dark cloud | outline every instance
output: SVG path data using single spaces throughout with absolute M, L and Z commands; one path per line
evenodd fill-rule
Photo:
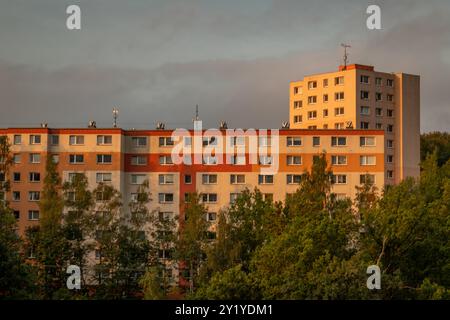
M 3 46 L 0 52 L 0 126 L 36 125 L 45 120 L 52 126 L 83 126 L 92 119 L 105 126 L 111 125 L 111 107 L 120 106 L 119 123 L 125 127 L 153 127 L 157 121 L 165 121 L 170 128 L 190 126 L 196 103 L 200 105 L 200 114 L 207 127 L 217 126 L 220 120 L 225 120 L 233 127 L 277 127 L 288 118 L 288 81 L 301 79 L 303 75 L 336 70 L 341 56 L 339 44 L 348 40 L 352 45 L 351 62 L 374 64 L 377 70 L 420 74 L 422 78 L 422 130 L 448 130 L 450 92 L 447 88 L 450 81 L 450 27 L 448 2 L 434 1 L 434 5 L 417 1 L 380 2 L 382 9 L 383 31 L 368 31 L 365 27 L 365 3 L 360 1 L 266 1 L 238 1 L 229 6 L 220 1 L 177 1 L 157 2 L 135 1 L 128 4 L 116 1 L 86 2 L 85 15 L 91 22 L 82 33 L 69 35 L 61 30 L 53 31 L 56 18 L 33 22 L 43 28 L 38 31 L 15 24 L 16 30 L 9 27 L 15 18 L 0 15 L 0 34 Z M 27 2 L 19 1 L 17 6 L 7 5 L 9 14 L 25 11 Z M 41 15 L 60 10 L 64 5 L 55 8 L 48 5 L 36 11 Z

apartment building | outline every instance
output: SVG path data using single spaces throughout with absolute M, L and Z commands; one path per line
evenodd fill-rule
M 384 163 L 386 184 L 397 183 L 409 176 L 419 177 L 420 145 L 420 76 L 401 73 L 391 73 L 375 71 L 373 66 L 354 64 L 346 66 L 339 66 L 339 71 L 306 76 L 300 81 L 290 82 L 290 128 L 303 129 L 336 129 L 383 130 L 385 134 L 385 146 Z
M 148 209 L 160 211 L 163 215 L 182 216 L 185 198 L 188 193 L 196 191 L 202 194 L 202 200 L 208 208 L 207 219 L 214 223 L 220 210 L 230 205 L 245 188 L 259 188 L 265 196 L 276 201 L 282 201 L 297 190 L 303 172 L 311 167 L 314 158 L 324 151 L 333 173 L 333 191 L 340 197 L 355 197 L 355 187 L 369 177 L 381 189 L 385 183 L 386 161 L 385 131 L 372 129 L 344 129 L 340 130 L 304 129 L 280 129 L 276 135 L 272 132 L 267 135 L 256 129 L 253 134 L 242 136 L 229 136 L 227 130 L 217 130 L 223 136 L 218 138 L 203 130 L 201 149 L 221 147 L 224 151 L 227 143 L 232 146 L 232 152 L 225 155 L 203 156 L 200 163 L 194 162 L 195 151 L 192 137 L 186 137 L 180 142 L 194 154 L 185 163 L 173 164 L 172 151 L 177 145 L 172 138 L 172 130 L 125 130 L 118 128 L 103 129 L 97 128 L 65 129 L 39 128 L 0 128 L 0 135 L 6 135 L 10 142 L 14 162 L 7 177 L 0 177 L 11 181 L 11 190 L 0 197 L 9 201 L 18 221 L 19 234 L 23 235 L 27 227 L 39 223 L 40 214 L 38 204 L 45 174 L 46 159 L 50 157 L 56 162 L 63 181 L 69 180 L 73 174 L 83 172 L 88 178 L 90 188 L 94 189 L 99 182 L 109 183 L 122 193 L 124 205 L 134 200 L 138 188 L 146 179 L 149 183 L 152 199 Z M 269 149 L 266 156 L 257 156 L 257 162 L 251 163 L 250 141 L 257 141 L 258 147 L 265 146 Z M 278 163 L 275 173 L 267 174 L 261 170 Z M 195 135 L 191 129 L 189 135 Z

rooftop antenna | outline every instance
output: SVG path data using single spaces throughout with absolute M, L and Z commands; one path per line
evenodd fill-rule
M 198 104 L 196 106 L 195 119 L 194 117 L 193 122 L 198 121 L 199 121 L 199 117 Z
M 344 58 L 343 56 L 344 64 L 344 69 L 345 71 L 348 61 L 348 57 L 347 48 L 351 48 L 351 46 L 347 44 L 343 43 L 341 43 L 341 45 L 344 49 Z
M 117 128 L 117 121 L 119 110 L 117 108 L 113 108 L 112 112 L 113 116 L 113 127 L 116 128 Z

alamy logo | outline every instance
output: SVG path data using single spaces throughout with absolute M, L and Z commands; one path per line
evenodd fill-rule
M 69 15 L 66 21 L 66 25 L 67 29 L 72 30 L 80 30 L 81 28 L 81 10 L 79 6 L 77 5 L 71 5 L 67 7 L 66 12 Z
M 66 284 L 68 289 L 70 290 L 77 289 L 77 290 L 81 289 L 81 271 L 79 266 L 73 265 L 69 265 L 67 268 L 66 273 L 70 275 L 67 280 Z
M 367 18 L 366 23 L 366 25 L 369 30 L 380 30 L 381 28 L 381 10 L 379 6 L 377 5 L 369 5 L 367 8 L 366 13 L 371 15 Z
M 370 275 L 367 280 L 366 286 L 367 285 L 368 290 L 373 290 L 375 289 L 380 290 L 381 288 L 381 273 L 380 268 L 376 265 L 372 265 L 367 268 L 367 269 L 366 273 Z
M 194 129 L 193 134 L 188 129 L 177 129 L 173 131 L 171 136 L 174 146 L 171 152 L 171 159 L 173 164 L 182 164 L 186 165 L 199 164 L 211 165 L 230 164 L 235 165 L 258 164 L 262 165 L 260 169 L 261 174 L 274 174 L 278 172 L 279 164 L 279 129 L 261 129 L 257 130 L 253 129 L 228 129 L 222 130 L 214 129 L 202 130 L 202 121 L 199 120 L 194 122 Z

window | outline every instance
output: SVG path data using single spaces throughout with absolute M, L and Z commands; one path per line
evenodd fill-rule
M 328 94 L 324 94 L 323 97 L 323 102 L 326 103 L 329 101 Z
M 338 76 L 340 77 L 335 77 L 335 85 L 343 85 L 344 83 L 344 77 L 342 76 Z
M 312 142 L 313 146 L 320 146 L 320 137 L 315 136 L 315 137 L 312 138 Z
M 0 182 L 5 182 L 6 178 L 5 177 L 5 173 L 4 172 L 0 172 Z
M 68 173 L 68 180 L 69 182 L 73 182 L 76 176 L 80 176 L 84 175 L 82 173 L 72 172 L 73 173 Z
M 390 109 L 387 109 L 387 117 L 393 117 L 394 113 L 394 110 Z
M 316 104 L 317 102 L 317 96 L 308 96 L 308 104 Z
M 375 95 L 375 100 L 377 101 L 381 101 L 382 99 L 382 93 L 378 92 L 376 92 Z
M 139 185 L 144 183 L 145 182 L 147 178 L 145 174 L 132 174 L 131 177 L 131 184 L 139 184 Z
M 294 109 L 302 108 L 302 100 L 298 100 L 300 101 L 294 101 Z
M 84 143 L 84 136 L 78 135 L 71 135 L 69 138 L 69 144 L 72 145 L 83 145 Z
M 369 122 L 365 122 L 363 121 L 361 122 L 360 123 L 360 128 L 363 129 L 369 129 Z
M 13 175 L 13 181 L 16 182 L 20 182 L 21 178 L 21 173 L 19 172 L 14 172 Z
M 375 126 L 376 129 L 382 129 L 383 127 L 382 123 L 376 123 Z
M 112 155 L 110 154 L 98 154 L 97 157 L 97 163 L 100 164 L 111 164 L 112 162 Z
M 230 193 L 230 204 L 231 204 L 235 203 L 238 198 L 240 194 L 241 193 Z
M 393 102 L 394 100 L 394 95 L 390 94 L 387 94 L 387 101 L 389 102 Z
M 217 217 L 217 214 L 214 212 L 208 212 L 206 215 L 206 220 L 209 221 L 216 221 Z
M 206 193 L 202 194 L 202 199 L 203 203 L 216 203 L 217 201 L 217 194 L 215 193 Z
M 375 146 L 375 137 L 360 137 L 360 146 L 362 147 L 371 146 Z
M 347 182 L 347 175 L 343 174 L 334 174 L 331 176 L 331 180 L 332 184 L 346 184 Z
M 158 179 L 160 185 L 173 184 L 174 184 L 174 174 L 159 174 Z
M 217 144 L 217 138 L 215 136 L 211 136 L 209 137 L 203 137 L 203 146 L 210 146 L 208 145 L 216 146 Z
M 183 140 L 184 142 L 184 146 L 191 146 L 192 144 L 192 137 L 188 136 L 185 136 Z
M 131 165 L 146 165 L 147 163 L 147 157 L 144 155 L 134 155 L 132 156 L 131 157 Z
M 302 141 L 301 137 L 287 137 L 287 141 L 286 139 L 287 145 L 288 147 L 293 146 L 300 146 L 302 145 Z
M 344 115 L 344 107 L 337 107 L 339 108 L 335 108 L 335 116 L 339 116 Z
M 307 127 L 309 131 L 310 130 L 316 130 L 317 129 L 317 125 L 312 125 Z
M 4 191 L 0 191 L 0 203 L 5 201 L 6 199 L 6 195 Z
M 323 117 L 328 117 L 328 109 L 323 109 Z
M 268 165 L 272 164 L 272 156 L 268 156 L 267 155 L 263 156 L 259 156 L 259 164 L 262 165 Z
M 386 81 L 386 85 L 389 87 L 393 87 L 394 85 L 394 80 L 392 79 L 387 79 Z
M 302 115 L 295 115 L 294 118 L 294 123 L 301 123 L 302 121 Z
M 308 84 L 308 88 L 309 90 L 317 88 L 317 81 L 309 81 Z
M 30 154 L 30 163 L 36 164 L 40 163 L 41 159 L 40 154 L 38 153 L 34 153 Z
M 57 135 L 51 135 L 49 136 L 50 144 L 56 146 L 54 145 L 59 145 L 59 136 Z
M 375 175 L 371 174 L 364 174 L 360 175 L 360 184 L 366 184 L 364 183 L 373 184 L 375 183 Z
M 39 220 L 39 211 L 35 210 L 29 210 L 28 213 L 28 220 Z
M 376 157 L 374 156 L 360 156 L 360 164 L 361 166 L 370 165 L 376 165 Z
M 192 182 L 192 176 L 190 175 L 184 175 L 184 183 L 187 184 L 191 184 Z
M 317 111 L 309 111 L 308 114 L 308 119 L 316 119 L 317 117 Z
M 52 162 L 57 164 L 58 162 L 59 164 L 59 154 L 53 154 L 51 155 L 52 161 Z
M 386 162 L 389 163 L 393 163 L 393 155 L 387 155 L 387 157 Z
M 287 156 L 287 165 L 301 165 L 302 163 L 302 161 L 301 156 Z
M 159 193 L 158 196 L 159 203 L 172 203 L 174 201 L 174 197 L 173 193 Z
M 364 84 L 369 84 L 369 76 L 365 75 L 361 75 L 360 78 L 360 82 Z
M 12 200 L 15 201 L 20 201 L 21 197 L 21 195 L 20 191 L 13 191 L 12 194 Z
M 383 115 L 382 108 L 376 108 L 375 111 L 376 111 L 375 113 L 377 117 L 381 117 Z
M 111 145 L 112 143 L 112 136 L 110 135 L 98 135 L 97 138 L 97 145 Z
M 361 106 L 360 109 L 360 114 L 363 115 L 370 115 L 370 107 L 366 106 Z
M 215 156 L 208 156 L 204 155 L 203 158 L 203 164 L 208 165 L 213 165 L 217 164 L 217 157 Z
M 14 144 L 16 145 L 20 145 L 22 142 L 22 136 L 20 135 L 14 135 Z
M 393 140 L 388 139 L 387 142 L 387 147 L 389 148 L 393 148 L 394 147 L 394 143 Z
M 16 165 L 17 164 L 21 163 L 21 155 L 19 154 L 14 154 L 13 157 L 13 161 Z M 31 160 L 31 157 L 30 158 Z
M 147 137 L 132 137 L 132 146 L 135 147 L 145 147 L 147 144 Z
M 244 184 L 245 182 L 245 175 L 243 174 L 231 174 L 230 177 L 230 184 Z
M 392 179 L 394 178 L 394 174 L 393 170 L 387 170 L 387 177 L 388 179 Z
M 302 94 L 302 87 L 294 87 L 294 94 Z
M 390 133 L 394 132 L 393 131 L 393 125 L 392 124 L 388 124 L 386 127 L 386 131 Z
M 258 138 L 259 146 L 267 147 L 271 146 L 271 137 L 269 136 L 259 136 Z
M 18 220 L 20 219 L 20 211 L 16 210 L 13 211 L 15 219 Z
M 159 212 L 158 213 L 158 217 L 159 221 L 166 221 L 171 219 L 173 215 L 173 212 L 165 212 L 161 211 Z
M 323 86 L 324 88 L 328 87 L 328 79 L 323 79 Z
M 346 146 L 346 137 L 332 137 L 331 140 L 331 146 Z
M 239 156 L 234 155 L 230 157 L 231 164 L 236 165 L 245 165 L 246 161 L 246 159 L 244 155 L 241 155 Z
M 300 174 L 287 174 L 286 179 L 287 179 L 286 182 L 288 184 L 300 184 L 302 179 L 302 175 Z
M 263 193 L 262 196 L 263 196 L 263 200 L 266 201 L 272 202 L 273 200 L 273 194 L 271 193 Z
M 162 147 L 169 146 L 173 146 L 174 144 L 174 142 L 172 138 L 170 137 L 159 137 L 159 146 Z
M 99 183 L 104 182 L 102 183 L 107 183 L 112 181 L 112 173 L 97 173 L 96 176 L 96 182 Z
M 217 184 L 217 175 L 215 174 L 203 174 L 202 177 L 202 184 Z
M 344 129 L 344 123 L 342 122 L 338 122 L 340 123 L 335 123 L 335 129 L 341 129 L 339 130 Z
M 29 175 L 29 181 L 32 182 L 39 182 L 40 180 L 40 173 L 38 172 L 30 172 Z
M 109 193 L 105 192 L 96 192 L 96 200 L 97 202 L 108 201 L 111 199 L 111 195 Z
M 29 194 L 28 200 L 31 201 L 39 201 L 40 199 L 40 192 L 38 191 L 29 191 L 29 192 L 28 196 Z
M 369 100 L 369 92 L 367 91 L 361 91 L 360 94 L 360 98 L 363 100 Z
M 344 100 L 344 92 L 336 92 L 335 95 L 335 101 L 339 101 Z
M 30 144 L 41 144 L 41 135 L 30 135 Z
M 162 165 L 171 165 L 173 164 L 172 159 L 170 155 L 162 155 L 164 156 L 159 156 L 159 164 Z
M 75 155 L 77 154 L 72 154 L 70 155 L 69 156 L 69 162 L 72 164 L 79 164 L 84 162 L 84 155 L 79 155 L 81 154 Z
M 273 175 L 260 175 L 262 174 L 258 175 L 258 183 L 261 184 L 273 184 Z
M 381 86 L 382 84 L 382 78 L 377 77 L 375 80 L 375 82 L 377 86 Z
M 332 155 L 331 158 L 332 165 L 346 165 L 347 163 L 347 156 L 343 155 Z

